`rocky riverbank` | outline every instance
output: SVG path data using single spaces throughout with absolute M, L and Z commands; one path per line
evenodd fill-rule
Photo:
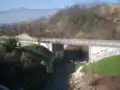
M 89 74 L 89 75 L 82 72 L 81 73 L 79 68 L 79 72 L 77 71 L 74 73 L 72 75 L 70 79 L 69 85 L 70 84 L 69 90 L 120 90 L 120 76 L 108 76 L 94 75 L 90 74 L 92 75 Z

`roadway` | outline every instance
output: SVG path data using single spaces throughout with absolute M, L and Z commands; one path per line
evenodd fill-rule
M 58 44 L 71 45 L 76 45 L 91 46 L 98 46 L 113 47 L 120 47 L 120 40 L 95 40 L 81 39 L 76 39 L 62 38 L 41 38 L 39 39 L 41 42 L 48 43 Z M 37 38 L 35 38 L 31 39 L 33 40 L 29 39 L 25 38 L 27 39 L 20 39 L 19 41 L 22 43 L 37 44 L 38 44 Z
M 41 38 L 40 41 L 43 42 L 49 43 L 62 44 L 73 45 L 77 45 L 90 46 L 99 46 L 112 47 L 120 47 L 120 41 L 118 40 L 95 40 L 81 39 L 69 39 L 65 38 L 67 39 L 61 38 Z

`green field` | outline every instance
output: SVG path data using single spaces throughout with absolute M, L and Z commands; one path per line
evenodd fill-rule
M 39 45 L 28 45 L 30 46 L 25 46 L 24 48 L 31 51 L 36 52 L 38 53 L 38 49 Z M 0 44 L 0 57 L 2 57 L 6 52 L 5 51 L 5 47 L 2 46 L 2 44 Z
M 39 45 L 33 44 L 34 45 L 24 46 L 25 49 L 30 50 L 36 52 L 38 52 L 39 48 Z
M 94 63 L 90 63 L 90 64 L 84 66 L 81 71 L 86 73 L 90 73 L 100 75 L 120 75 L 120 55 L 115 55 L 117 56 L 113 56 L 105 58 L 104 59 Z
M 0 37 L 0 40 L 4 41 L 2 40 L 8 40 L 8 38 Z

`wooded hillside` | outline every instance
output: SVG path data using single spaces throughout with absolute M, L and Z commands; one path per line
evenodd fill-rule
M 48 22 L 44 22 L 43 23 L 44 19 L 38 20 L 31 22 L 25 22 L 17 24 L 11 25 L 5 25 L 0 27 L 1 35 L 5 34 L 8 35 L 15 35 L 26 32 L 27 33 L 32 36 L 47 37 L 54 37 L 71 38 L 75 38 L 73 37 L 79 38 L 98 39 L 114 39 L 119 40 L 120 38 L 119 33 L 120 35 L 120 26 L 119 28 L 120 22 L 120 6 L 119 4 L 111 5 L 95 5 L 89 8 L 85 6 L 81 6 L 81 5 L 76 4 L 74 5 L 60 10 L 55 14 L 49 18 L 50 19 L 46 21 Z

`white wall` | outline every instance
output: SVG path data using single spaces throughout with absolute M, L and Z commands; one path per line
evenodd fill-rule
M 64 49 L 66 49 L 68 46 L 69 45 L 64 45 Z
M 40 45 L 45 47 L 51 51 L 52 51 L 52 43 L 40 43 Z
M 35 42 L 25 41 L 20 41 L 21 45 L 23 46 L 27 46 L 33 44 L 39 44 L 39 42 Z M 52 51 L 52 43 L 40 43 L 40 45 L 45 47 L 51 51 Z
M 39 44 L 38 42 L 37 39 L 37 38 L 32 37 L 25 33 L 21 34 L 15 37 L 22 43 L 23 47 L 24 46 L 28 45 L 33 44 Z M 40 42 L 40 46 L 41 45 L 45 47 L 51 51 L 52 51 L 52 43 L 41 43 Z M 25 40 L 27 41 L 24 41 Z
M 92 46 L 89 46 L 89 58 L 90 62 L 96 61 L 104 58 L 105 57 L 107 57 L 115 55 L 119 55 L 120 53 L 120 48 L 104 47 Z

